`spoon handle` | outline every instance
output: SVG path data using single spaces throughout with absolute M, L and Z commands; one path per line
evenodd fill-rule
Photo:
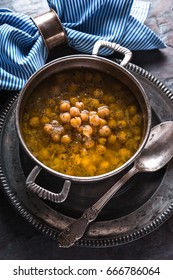
M 78 219 L 77 219 L 73 222 L 59 234 L 58 239 L 58 245 L 61 247 L 66 247 L 66 248 L 71 246 L 84 235 L 85 232 L 87 227 L 91 222 L 95 220 L 102 209 L 109 201 L 118 190 L 135 174 L 139 171 L 138 170 L 135 166 L 135 165 L 118 181 L 92 206 L 90 208 L 86 209 L 82 216 Z

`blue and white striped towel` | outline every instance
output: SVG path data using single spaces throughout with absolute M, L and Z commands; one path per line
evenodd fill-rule
M 87 53 L 91 53 L 94 43 L 98 40 L 102 39 L 117 43 L 132 50 L 147 50 L 161 48 L 166 46 L 153 31 L 143 24 L 148 12 L 150 2 L 145 1 L 131 0 L 48 0 L 49 7 L 54 9 L 57 13 L 67 34 L 68 44 L 73 48 L 80 52 Z M 30 76 L 37 70 L 44 65 L 48 56 L 48 51 L 38 30 L 32 20 L 26 15 L 15 13 L 6 9 L 0 9 L 0 90 L 20 90 L 24 85 Z M 102 55 L 106 55 L 110 54 L 110 50 L 102 49 Z

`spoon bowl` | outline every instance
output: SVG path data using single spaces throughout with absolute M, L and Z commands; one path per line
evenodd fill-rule
M 173 155 L 173 121 L 168 121 L 159 124 L 152 129 L 147 143 L 145 147 L 140 155 L 138 159 L 135 160 L 134 164 L 138 172 L 152 172 L 156 171 L 160 169 L 167 164 L 172 157 Z

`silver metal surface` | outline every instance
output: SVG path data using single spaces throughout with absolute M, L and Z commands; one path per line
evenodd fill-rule
M 153 128 L 152 128 L 150 136 L 148 141 L 145 146 L 144 150 L 142 151 L 140 156 L 136 159 L 132 168 L 118 181 L 93 205 L 90 208 L 86 209 L 82 217 L 76 220 L 71 224 L 63 231 L 59 235 L 57 240 L 60 247 L 66 248 L 71 246 L 84 235 L 85 231 L 89 224 L 95 220 L 100 212 L 103 208 L 125 183 L 134 175 L 139 172 L 153 172 L 159 170 L 169 162 L 173 155 L 173 121 L 169 121 L 167 122 L 161 123 Z M 167 143 L 167 145 L 164 144 Z
M 31 171 L 28 176 L 26 180 L 26 185 L 27 189 L 33 193 L 37 194 L 40 198 L 46 199 L 55 203 L 61 203 L 65 201 L 68 195 L 70 189 L 71 183 L 69 180 L 65 180 L 62 188 L 61 192 L 57 193 L 50 191 L 42 187 L 35 183 L 36 178 L 39 174 L 42 169 L 40 166 L 35 166 Z

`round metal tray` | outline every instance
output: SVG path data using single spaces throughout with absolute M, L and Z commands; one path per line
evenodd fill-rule
M 131 242 L 148 234 L 164 223 L 173 214 L 173 186 L 172 182 L 173 174 L 173 160 L 171 160 L 168 165 L 157 172 L 152 173 L 138 174 L 133 177 L 112 199 L 99 215 L 98 219 L 89 226 L 84 236 L 81 240 L 77 241 L 75 245 L 81 246 L 98 247 L 115 246 Z M 27 221 L 38 230 L 52 238 L 56 239 L 60 231 L 75 219 L 81 216 L 85 208 L 91 206 L 93 202 L 89 190 L 78 195 L 74 194 L 72 189 L 68 198 L 64 203 L 58 204 L 49 203 L 28 192 L 25 186 L 26 177 L 33 167 L 32 164 L 22 150 L 19 144 L 15 129 L 15 107 L 17 95 L 14 95 L 8 102 L 0 116 L 0 179 L 3 190 L 10 202 L 20 214 Z M 173 120 L 173 94 L 162 83 L 149 73 L 143 69 L 133 64 L 129 63 L 127 69 L 133 73 L 143 86 L 146 91 L 150 101 L 152 109 L 152 125 L 169 120 Z M 53 189 L 58 191 L 62 184 L 61 180 L 50 176 L 42 171 L 39 176 L 39 184 L 48 185 Z M 103 187 L 109 188 L 113 182 L 103 181 L 100 185 L 100 189 Z M 75 187 L 86 189 L 86 187 L 79 185 Z M 98 193 L 98 198 L 101 194 L 102 193 Z

